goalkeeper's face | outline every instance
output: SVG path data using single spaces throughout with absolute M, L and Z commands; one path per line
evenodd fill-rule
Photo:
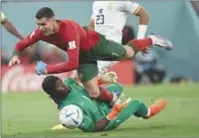
M 65 96 L 64 97 L 68 94 L 69 90 L 68 86 L 64 84 L 64 82 L 62 80 L 58 79 L 55 84 L 55 93 L 56 93 L 61 96 Z
M 69 87 L 66 85 L 64 83 L 61 79 L 56 76 L 50 75 L 52 76 L 47 76 L 44 80 L 42 84 L 42 87 L 45 92 L 51 97 L 56 99 L 59 100 L 63 99 L 69 92 Z

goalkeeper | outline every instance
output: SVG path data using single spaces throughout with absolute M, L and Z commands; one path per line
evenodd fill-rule
M 56 76 L 50 76 L 46 77 L 43 82 L 42 85 L 43 90 L 49 95 L 58 106 L 59 111 L 64 108 L 66 110 L 62 111 L 63 114 L 67 114 L 63 112 L 69 110 L 67 109 L 70 105 L 74 105 L 73 107 L 82 112 L 78 112 L 78 115 L 83 117 L 82 119 L 77 121 L 72 118 L 69 120 L 63 117 L 60 120 L 61 124 L 67 128 L 72 126 L 80 129 L 85 132 L 93 132 L 110 130 L 116 128 L 130 117 L 133 115 L 139 117 L 146 119 L 150 118 L 157 114 L 165 108 L 166 104 L 166 100 L 160 100 L 155 103 L 150 107 L 148 108 L 145 104 L 138 100 L 134 100 L 122 103 L 123 104 L 116 104 L 112 106 L 106 103 L 100 101 L 92 100 L 87 93 L 83 87 L 78 84 L 74 79 L 67 78 L 64 82 Z M 123 87 L 118 83 L 112 83 L 111 85 L 107 85 L 105 88 L 112 92 L 117 93 L 117 95 L 121 96 L 123 92 Z M 108 80 L 113 82 L 114 74 L 110 74 L 104 75 L 101 79 L 104 83 Z M 112 75 L 112 78 L 109 77 Z

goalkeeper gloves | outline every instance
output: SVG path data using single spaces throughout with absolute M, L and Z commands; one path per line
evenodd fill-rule
M 38 61 L 37 64 L 36 70 L 36 74 L 39 75 L 45 74 L 45 69 L 46 71 L 47 64 L 41 61 Z
M 117 74 L 115 72 L 111 71 L 112 72 L 105 72 L 103 75 L 102 73 L 101 80 L 104 84 L 105 83 L 116 83 L 116 82 L 118 78 Z
M 111 112 L 106 116 L 107 120 L 113 120 L 117 117 L 118 113 L 120 113 L 124 108 L 128 106 L 129 102 L 133 99 L 129 98 L 123 103 L 121 104 L 115 104 L 113 107 Z

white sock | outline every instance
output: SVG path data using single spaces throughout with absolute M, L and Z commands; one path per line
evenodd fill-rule
M 151 109 L 149 108 L 148 107 L 148 112 L 146 116 L 149 117 L 151 113 Z

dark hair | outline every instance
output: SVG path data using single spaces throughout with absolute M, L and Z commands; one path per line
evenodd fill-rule
M 59 78 L 55 76 L 51 75 L 49 76 L 48 76 L 43 80 L 42 87 L 45 92 L 49 95 L 53 94 L 52 93 L 55 89 L 55 84 L 57 81 L 58 79 L 59 81 Z
M 55 103 L 58 104 L 59 100 L 60 99 L 57 99 L 56 95 L 53 93 L 57 90 L 55 90 L 55 85 L 57 81 L 57 80 L 61 80 L 57 77 L 52 75 L 51 76 L 47 76 L 43 81 L 42 86 L 43 90 L 51 97 L 49 98 L 52 98 Z
M 46 18 L 48 19 L 54 17 L 55 15 L 52 9 L 48 7 L 44 7 L 40 9 L 39 9 L 36 14 L 35 16 L 37 19 Z

